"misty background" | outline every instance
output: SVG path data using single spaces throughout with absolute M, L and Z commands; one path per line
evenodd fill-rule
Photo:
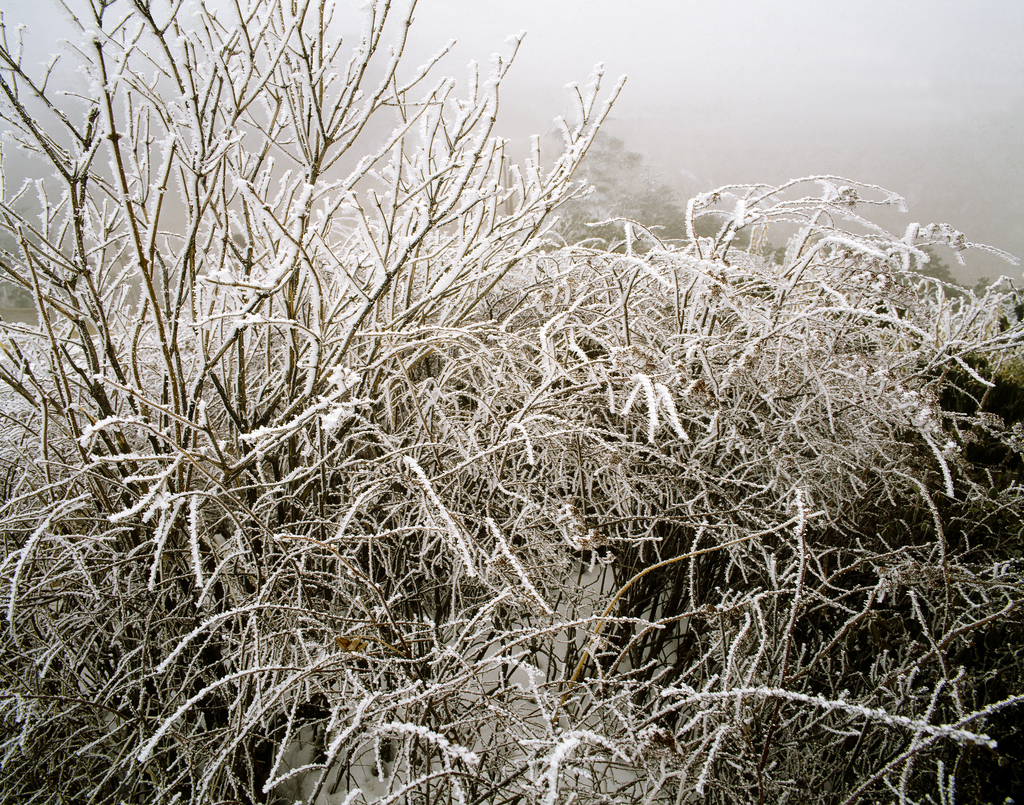
M 406 69 L 425 60 L 452 38 L 458 42 L 436 69 L 464 81 L 470 59 L 479 62 L 485 73 L 491 53 L 509 54 L 508 36 L 527 31 L 504 87 L 496 132 L 510 139 L 514 156 L 525 156 L 530 135 L 552 132 L 554 117 L 571 112 L 567 83 L 585 85 L 596 64 L 604 63 L 606 91 L 622 74 L 629 77 L 605 130 L 631 152 L 640 152 L 657 180 L 677 192 L 679 205 L 692 194 L 730 183 L 775 183 L 810 174 L 832 174 L 885 187 L 906 196 L 910 213 L 882 221 L 899 233 L 910 221 L 945 222 L 965 232 L 969 239 L 1024 256 L 1024 6 L 1019 0 L 910 0 L 833 0 L 827 4 L 806 0 L 767 3 L 749 0 L 420 0 L 408 45 Z M 78 38 L 55 0 L 5 0 L 6 23 L 25 22 L 30 55 L 42 62 L 48 52 L 68 49 L 58 40 Z M 961 281 L 970 284 L 983 275 L 1020 277 L 1021 270 L 987 254 L 968 251 L 966 268 L 942 254 Z M 338 5 L 337 34 L 354 42 L 364 4 L 342 0 Z M 8 188 L 18 161 L 6 159 Z

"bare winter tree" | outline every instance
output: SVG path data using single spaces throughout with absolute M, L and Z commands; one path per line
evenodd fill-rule
M 991 412 L 990 394 L 1020 363 L 1013 289 L 953 299 L 914 271 L 928 246 L 970 247 L 949 226 L 913 227 L 894 237 L 861 212 L 901 201 L 883 190 L 823 176 L 782 186 L 729 187 L 690 201 L 685 246 L 669 248 L 636 222 L 623 222 L 624 253 L 550 249 L 544 235 L 619 87 L 600 100 L 600 74 L 578 98 L 577 123 L 562 123 L 563 148 L 545 168 L 538 144 L 523 165 L 511 164 L 494 129 L 500 88 L 519 41 L 456 97 L 453 81 L 401 63 L 411 17 L 376 1 L 351 52 L 332 35 L 331 4 L 312 1 L 155 6 L 139 1 L 90 4 L 78 17 L 77 61 L 89 82 L 70 99 L 23 63 L 17 31 L 3 27 L 0 80 L 8 144 L 41 156 L 53 175 L 2 188 L 0 273 L 35 301 L 37 324 L 0 323 L 3 444 L 0 786 L 12 801 L 65 802 L 779 802 L 948 802 L 1023 691 L 1010 648 L 970 663 L 975 643 L 1011 629 L 1021 601 L 1020 486 L 999 482 L 967 448 L 985 442 L 1011 472 L 1024 438 Z M 782 265 L 758 252 L 773 228 L 795 232 Z

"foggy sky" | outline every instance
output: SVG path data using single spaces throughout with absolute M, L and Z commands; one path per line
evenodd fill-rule
M 497 132 L 521 147 L 530 134 L 551 131 L 554 117 L 571 113 L 567 82 L 585 84 L 596 63 L 604 63 L 607 88 L 623 73 L 629 79 L 606 128 L 631 150 L 644 153 L 665 182 L 689 194 L 740 181 L 778 183 L 798 176 L 827 173 L 884 186 L 907 196 L 910 213 L 892 224 L 900 229 L 911 221 L 951 223 L 972 239 L 1024 256 L 1024 3 L 1018 0 L 775 0 L 420 0 L 409 44 L 409 70 L 453 38 L 460 41 L 438 69 L 463 80 L 470 59 L 486 65 L 491 52 L 508 53 L 507 37 L 528 31 L 504 89 Z M 34 40 L 42 30 L 57 50 L 54 0 L 2 0 L 7 21 L 25 21 Z M 1020 276 L 1022 270 L 975 253 L 960 276 L 972 280 L 980 274 Z M 350 31 L 358 14 L 355 0 L 339 0 L 340 28 Z
M 971 241 L 988 243 L 1024 257 L 1024 4 L 1018 0 L 976 0 L 970 3 L 945 0 L 834 0 L 830 2 L 734 0 L 420 0 L 412 45 L 415 53 L 425 55 L 449 37 L 460 40 L 448 63 L 456 75 L 470 58 L 485 62 L 509 34 L 528 30 L 503 95 L 502 134 L 516 138 L 550 130 L 553 116 L 570 112 L 564 85 L 571 81 L 585 82 L 594 65 L 603 61 L 609 86 L 622 73 L 629 77 L 607 129 L 633 150 L 645 153 L 666 182 L 691 193 L 735 182 L 776 182 L 826 172 L 887 187 L 907 197 L 910 212 L 893 223 L 901 228 L 911 221 L 943 221 L 965 231 Z M 975 252 L 960 276 L 974 280 L 979 274 L 1021 276 L 1021 269 Z

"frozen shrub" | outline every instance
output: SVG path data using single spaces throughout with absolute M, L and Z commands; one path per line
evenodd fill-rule
M 573 175 L 605 114 L 596 77 L 549 168 L 538 154 L 511 168 L 491 129 L 506 59 L 456 101 L 451 82 L 399 71 L 407 16 L 387 52 L 390 4 L 376 2 L 350 59 L 328 43 L 329 7 L 258 2 L 229 9 L 103 4 L 79 21 L 88 91 L 72 104 L 23 68 L 15 42 L 4 39 L 0 87 L 15 140 L 48 160 L 56 173 L 0 199 L 2 226 L 12 240 L 0 270 L 35 301 L 38 324 L 1 324 L 4 450 L 0 784 L 11 799 L 57 802 L 607 802 L 948 801 L 975 748 L 994 745 L 986 730 L 1020 703 L 1020 678 L 993 687 L 988 669 L 1007 669 L 1006 653 L 972 666 L 971 642 L 1013 632 L 1022 568 L 1005 543 L 1020 536 L 1020 487 L 994 497 L 962 449 L 976 430 L 1017 452 L 1017 435 L 983 408 L 942 408 L 950 378 L 990 385 L 976 367 L 1016 355 L 1022 329 L 1003 315 L 1011 297 L 997 290 L 952 300 L 911 270 L 927 245 L 969 246 L 949 227 L 912 227 L 898 238 L 871 224 L 866 209 L 900 199 L 877 188 L 820 176 L 783 187 L 728 187 L 690 202 L 685 246 L 669 248 L 637 223 L 623 224 L 623 253 L 544 249 L 552 212 L 575 192 Z M 794 234 L 781 264 L 758 250 L 775 233 Z M 368 135 L 377 116 L 398 126 L 379 144 Z

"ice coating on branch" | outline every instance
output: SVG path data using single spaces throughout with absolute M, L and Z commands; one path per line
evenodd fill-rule
M 603 736 L 591 730 L 572 730 L 561 735 L 557 743 L 548 753 L 545 759 L 548 768 L 543 777 L 547 790 L 543 802 L 547 805 L 554 805 L 558 800 L 558 784 L 559 768 L 572 752 L 586 742 L 598 745 L 606 749 L 614 756 L 625 759 L 618 749 Z
M 438 747 L 446 757 L 450 758 L 454 757 L 471 767 L 479 765 L 480 760 L 477 754 L 460 745 L 452 743 L 441 735 L 421 725 L 402 722 L 391 722 L 380 726 L 380 731 L 408 735 L 414 735 Z
M 739 198 L 737 202 L 733 215 L 733 219 L 737 229 L 746 225 L 746 210 L 747 200 L 744 198 Z
M 439 498 L 433 486 L 420 465 L 411 456 L 403 456 L 402 459 L 405 465 L 414 475 L 425 495 L 439 513 L 447 527 L 448 533 L 463 561 L 466 572 L 471 577 L 476 577 L 478 574 L 462 529 L 455 521 L 448 509 Z

